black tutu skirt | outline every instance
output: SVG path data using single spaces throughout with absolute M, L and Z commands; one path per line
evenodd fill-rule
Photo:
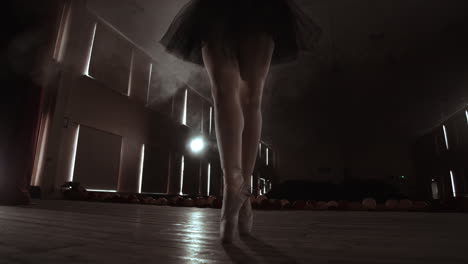
M 293 0 L 190 0 L 179 12 L 160 41 L 168 52 L 182 59 L 203 66 L 201 47 L 214 36 L 223 39 L 223 47 L 232 51 L 236 46 L 237 41 L 243 38 L 247 34 L 266 33 L 271 35 L 275 45 L 271 64 L 287 63 L 296 59 L 300 51 L 314 51 L 321 34 L 321 30 L 310 17 L 305 14 L 296 4 Z

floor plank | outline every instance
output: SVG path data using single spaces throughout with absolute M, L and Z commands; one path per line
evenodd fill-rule
M 160 206 L 52 200 L 36 200 L 37 205 L 13 207 L 0 206 L 0 263 L 202 263 L 333 263 L 338 264 L 351 263 L 447 263 L 468 263 L 468 256 L 465 252 L 468 244 L 468 214 L 444 213 L 306 211 L 255 211 L 254 237 L 241 240 L 230 246 L 222 246 L 218 241 L 219 210 L 208 208 L 187 208 Z

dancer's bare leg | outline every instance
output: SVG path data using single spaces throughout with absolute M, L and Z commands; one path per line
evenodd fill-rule
M 241 100 L 244 119 L 244 129 L 242 137 L 242 166 L 244 170 L 244 181 L 248 182 L 250 187 L 252 173 L 253 173 L 258 152 L 258 145 L 261 137 L 262 123 L 261 107 L 264 84 L 268 74 L 274 48 L 274 44 L 270 36 L 265 35 L 253 35 L 242 40 L 239 49 L 239 63 L 241 78 Z M 240 211 L 239 220 L 239 232 L 242 234 L 250 234 L 253 222 L 253 215 L 249 198 L 243 205 Z
M 223 52 L 221 43 L 214 41 L 205 44 L 202 50 L 204 62 L 211 84 L 211 91 L 214 104 L 214 112 L 217 142 L 220 155 L 221 166 L 223 169 L 236 168 L 242 168 L 242 133 L 244 126 L 244 120 L 240 100 L 240 81 L 239 66 L 237 60 L 226 56 Z
M 220 231 L 220 235 L 223 242 L 231 243 L 236 234 L 237 230 L 239 210 L 243 203 L 248 197 L 248 186 L 243 185 L 242 156 L 242 133 L 244 126 L 244 120 L 240 98 L 240 82 L 239 65 L 237 59 L 227 56 L 222 49 L 222 42 L 218 41 L 214 38 L 204 46 L 202 51 L 205 67 L 208 73 L 211 83 L 215 114 L 215 123 L 219 153 L 220 153 L 221 166 L 223 170 L 224 187 L 223 194 L 223 204 L 221 212 Z

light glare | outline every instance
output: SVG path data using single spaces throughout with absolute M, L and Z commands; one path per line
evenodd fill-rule
M 190 147 L 193 152 L 198 153 L 202 151 L 205 145 L 205 144 L 202 138 L 196 138 L 192 140 L 190 144 Z

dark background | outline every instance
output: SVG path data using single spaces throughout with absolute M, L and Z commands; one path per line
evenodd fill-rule
M 341 181 L 345 178 L 378 179 L 388 180 L 403 175 L 410 177 L 414 174 L 411 152 L 412 142 L 468 103 L 468 4 L 462 0 L 432 0 L 422 1 L 384 0 L 380 1 L 362 0 L 357 1 L 345 0 L 324 1 L 298 0 L 298 4 L 312 17 L 323 30 L 324 34 L 317 51 L 312 54 L 305 54 L 295 63 L 279 66 L 272 69 L 266 86 L 263 105 L 264 121 L 263 137 L 266 141 L 272 143 L 278 154 L 278 170 L 279 180 L 297 179 Z M 158 41 L 177 12 L 186 1 L 163 0 L 159 1 L 141 0 L 91 0 L 88 7 L 107 20 L 151 54 L 160 62 L 160 73 L 164 90 L 168 94 L 175 93 L 180 79 L 209 97 L 209 83 L 204 69 L 180 61 L 164 52 Z M 30 38 L 31 43 L 37 42 L 38 38 Z M 2 46 L 2 52 L 7 50 L 6 46 Z

